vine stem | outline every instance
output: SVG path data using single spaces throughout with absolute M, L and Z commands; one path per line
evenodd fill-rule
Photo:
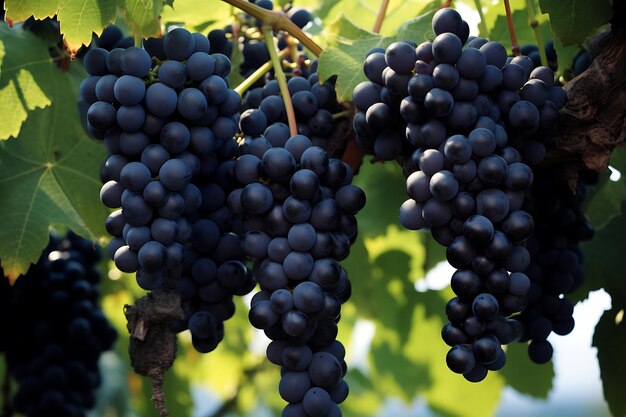
M 475 4 L 475 6 L 479 15 L 480 20 L 479 23 L 479 29 L 482 35 L 486 37 L 487 37 L 488 33 L 488 29 L 486 25 L 484 14 L 483 12 L 481 0 L 474 0 Z
M 379 33 L 380 31 L 385 18 L 387 9 L 389 4 L 389 0 L 382 0 L 378 13 L 374 26 L 372 31 L 375 33 Z
M 341 112 L 333 114 L 332 115 L 333 120 L 335 120 L 346 117 L 350 116 L 351 112 L 352 111 L 346 110 Z
M 282 69 L 282 66 L 274 45 L 274 41 L 272 27 L 271 25 L 263 25 L 262 29 L 265 41 L 275 73 L 275 78 L 279 85 L 282 98 L 283 98 L 286 110 L 291 137 L 298 134 L 296 119 L 290 94 L 288 89 L 286 77 Z
M 252 16 L 261 22 L 263 27 L 267 26 L 271 27 L 274 31 L 284 30 L 299 41 L 317 57 L 322 53 L 322 48 L 310 38 L 296 25 L 286 16 L 281 14 L 258 6 L 245 0 L 221 0 L 238 8 Z
M 512 51 L 515 56 L 519 56 L 521 54 L 518 42 L 516 37 L 515 32 L 509 0 L 504 0 L 505 10 L 506 10 L 507 22 L 509 30 L 511 41 L 512 47 Z
M 248 77 L 237 86 L 234 90 L 241 96 L 255 83 L 273 67 L 273 63 L 271 59 L 266 62 L 260 67 L 256 70 Z M 289 49 L 284 49 L 277 53 L 280 59 L 289 54 Z
M 529 18 L 529 24 L 532 29 L 534 33 L 535 38 L 539 51 L 541 63 L 543 66 L 547 66 L 548 62 L 542 37 L 540 33 L 532 0 L 526 0 L 526 4 Z

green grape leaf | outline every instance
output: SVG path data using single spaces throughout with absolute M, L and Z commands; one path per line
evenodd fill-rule
M 172 6 L 163 8 L 162 19 L 164 23 L 183 23 L 187 29 L 194 31 L 199 31 L 205 33 L 214 28 L 222 28 L 233 20 L 232 13 L 238 11 L 233 6 L 221 1 L 191 0 L 186 0 L 182 1 L 175 1 Z
M 163 0 L 125 0 L 123 7 L 125 14 L 125 21 L 132 31 L 134 36 L 146 38 L 160 35 L 161 31 L 160 26 L 160 16 L 163 9 Z
M 78 90 L 75 80 L 86 75 L 75 65 L 71 65 L 74 73 L 66 74 L 57 69 L 53 63 L 49 63 L 53 70 L 47 72 L 46 88 L 52 99 L 52 104 L 44 109 L 33 110 L 29 117 L 28 123 L 24 124 L 17 139 L 2 143 L 0 150 L 0 195 L 9 197 L 0 206 L 0 256 L 5 274 L 13 280 L 27 271 L 31 263 L 36 262 L 48 241 L 48 227 L 55 224 L 64 225 L 87 238 L 96 239 L 106 234 L 103 225 L 107 212 L 99 201 L 99 166 L 106 153 L 102 146 L 88 138 L 80 122 L 80 117 L 76 102 Z
M 626 372 L 626 363 L 623 359 L 626 348 L 626 323 L 623 319 L 624 317 L 625 297 L 617 300 L 613 296 L 612 300 L 613 308 L 604 312 L 596 326 L 593 338 L 593 345 L 599 349 L 597 353 L 603 387 L 604 395 L 613 416 L 626 416 L 626 403 L 624 399 L 624 376 Z
M 435 241 L 432 237 L 429 231 L 423 231 L 419 233 L 420 237 L 425 250 L 424 266 L 423 267 L 424 271 L 428 271 L 434 267 L 439 263 L 446 260 L 446 248 Z
M 493 415 L 498 406 L 501 391 L 504 385 L 502 376 L 492 372 L 485 380 L 478 384 L 469 383 L 461 375 L 455 374 L 448 369 L 445 359 L 449 347 L 441 340 L 441 329 L 446 320 L 440 316 L 427 314 L 427 304 L 439 303 L 443 312 L 444 305 L 438 292 L 430 291 L 419 295 L 419 302 L 409 314 L 401 319 L 411 323 L 407 340 L 403 342 L 397 327 L 389 327 L 377 324 L 370 354 L 369 378 L 375 382 L 376 391 L 392 396 L 410 400 L 418 393 L 424 398 L 436 415 L 456 417 L 479 417 Z M 463 398 L 463 401 L 450 401 L 450 398 Z
M 510 45 L 510 39 L 507 26 L 507 32 L 503 34 L 499 32 L 501 37 L 495 38 L 496 37 L 491 37 L 497 20 L 500 16 L 505 16 L 505 8 L 503 2 L 482 2 L 484 19 L 483 21 L 489 32 L 487 33 L 480 33 L 480 37 L 489 37 L 489 40 L 493 41 L 497 41 L 504 44 L 507 43 Z M 510 6 L 512 13 L 514 13 L 519 10 L 524 11 L 526 10 L 526 0 L 510 0 Z M 466 0 L 465 4 L 472 9 L 476 7 L 473 1 Z M 533 0 L 535 10 L 539 10 L 536 1 Z M 528 22 L 526 20 L 523 25 L 528 26 Z M 517 34 L 518 27 L 516 24 L 515 28 Z
M 330 25 L 327 38 L 329 45 L 321 54 L 319 60 L 318 72 L 321 79 L 325 80 L 337 74 L 336 90 L 339 99 L 345 101 L 351 101 L 352 93 L 357 84 L 366 80 L 362 69 L 366 54 L 373 47 L 385 47 L 398 40 L 412 40 L 417 43 L 424 41 L 431 32 L 431 21 L 434 11 L 429 11 L 423 15 L 408 21 L 399 26 L 394 36 L 385 37 L 369 32 L 355 24 L 342 14 Z
M 573 66 L 573 62 L 575 57 L 581 49 L 578 45 L 563 46 L 558 39 L 554 39 L 553 45 L 557 55 L 557 60 L 558 68 L 557 75 L 562 74 Z
M 355 178 L 354 184 L 367 191 L 367 204 L 358 215 L 360 234 L 364 236 L 373 237 L 387 233 L 387 225 L 394 224 L 400 227 L 398 216 L 399 209 L 402 203 L 407 199 L 405 187 L 405 179 L 399 166 L 395 163 L 371 164 L 366 162 L 361 166 L 359 174 Z
M 379 37 L 371 37 L 371 38 L 355 41 L 338 41 L 337 46 L 325 48 L 319 58 L 318 71 L 321 80 L 326 80 L 334 75 L 338 75 L 335 87 L 339 101 L 351 101 L 352 93 L 355 87 L 361 82 L 367 80 L 362 69 L 366 54 L 371 48 L 383 46 L 383 38 Z
M 601 229 L 597 231 L 591 241 L 584 242 L 581 246 L 585 256 L 584 262 L 585 280 L 582 286 L 573 294 L 567 297 L 574 302 L 586 298 L 590 291 L 603 288 L 609 293 L 614 300 L 618 299 L 626 300 L 626 283 L 623 278 L 623 267 L 621 262 L 623 258 L 623 233 L 626 228 L 626 214 L 614 217 Z
M 592 33 L 596 28 L 608 22 L 613 13 L 610 0 L 599 0 L 595 1 L 581 0 L 539 0 L 539 4 L 542 12 L 550 15 L 550 24 L 553 31 L 564 46 L 578 44 L 582 44 L 588 35 Z
M 62 2 L 58 1 L 25 0 L 5 0 L 6 15 L 15 21 L 22 21 L 28 19 L 31 15 L 38 19 L 56 16 L 60 23 L 60 30 L 69 48 L 76 51 L 83 44 L 90 44 L 92 37 L 92 32 L 99 32 L 115 19 L 117 6 L 120 6 L 120 0 L 70 0 Z
M 399 26 L 397 33 L 393 36 L 394 40 L 409 40 L 418 44 L 427 40 L 432 39 L 436 36 L 432 31 L 432 18 L 437 10 L 427 8 L 427 10 L 422 14 L 410 20 L 406 21 Z
M 358 40 L 362 40 L 370 38 L 380 38 L 380 35 L 371 32 L 353 23 L 345 14 L 341 13 L 331 23 L 327 25 L 323 32 L 325 41 L 328 46 L 333 46 L 339 44 L 339 41 Z
M 381 4 L 380 0 L 345 0 L 341 1 L 331 0 L 323 0 L 319 6 L 314 10 L 314 14 L 325 22 L 331 19 L 328 19 L 341 14 L 349 16 L 356 25 L 368 29 L 373 28 Z M 409 20 L 421 14 L 426 10 L 431 10 L 433 2 L 429 2 L 425 6 L 425 2 L 420 0 L 390 0 L 385 14 L 385 18 L 382 25 L 380 33 L 385 36 L 395 36 L 399 27 Z
M 527 351 L 527 344 L 523 343 L 512 343 L 507 345 L 506 354 L 507 361 L 506 366 L 499 371 L 506 380 L 507 384 L 522 394 L 526 394 L 531 396 L 546 399 L 552 387 L 552 383 L 554 376 L 554 368 L 552 362 L 540 365 L 536 364 L 529 359 Z
M 17 137 L 24 123 L 35 109 L 44 109 L 52 104 L 52 95 L 48 80 L 58 70 L 52 65 L 48 52 L 48 45 L 30 32 L 10 28 L 3 21 L 0 25 L 0 112 L 3 116 L 3 120 L 0 126 L 0 139 L 4 140 Z
M 626 200 L 626 146 L 620 146 L 613 151 L 609 164 L 620 172 L 621 176 L 617 181 L 610 180 L 609 177 L 611 172 L 607 169 L 603 174 L 602 182 L 590 196 L 585 209 L 587 216 L 596 230 L 603 228 L 612 218 L 620 214 L 622 202 Z
M 524 9 L 512 11 L 512 16 L 517 40 L 520 47 L 527 45 L 534 45 L 538 47 L 535 34 L 528 22 L 528 12 Z M 497 40 L 505 46 L 510 52 L 511 48 L 511 44 L 506 16 L 502 14 L 497 16 L 494 24 L 489 34 L 489 40 Z M 539 32 L 543 43 L 552 38 L 547 16 L 539 16 L 537 20 Z M 545 48 L 545 45 L 540 46 Z

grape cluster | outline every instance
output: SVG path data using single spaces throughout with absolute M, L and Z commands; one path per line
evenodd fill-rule
M 108 51 L 101 48 L 91 49 L 85 56 L 84 65 L 90 75 L 81 86 L 81 95 L 90 105 L 87 115 L 89 129 L 95 137 L 104 139 L 104 144 L 111 154 L 105 162 L 101 173 L 104 184 L 99 195 L 106 206 L 115 210 L 106 220 L 106 228 L 113 237 L 108 247 L 109 255 L 122 272 L 136 272 L 137 283 L 146 290 L 156 290 L 173 277 L 180 289 L 187 317 L 184 322 L 175 324 L 176 330 L 191 329 L 195 348 L 202 352 L 212 351 L 223 337 L 223 322 L 234 313 L 232 295 L 248 293 L 255 284 L 242 260 L 239 238 L 231 232 L 232 214 L 224 203 L 230 186 L 229 172 L 237 149 L 235 137 L 241 104 L 240 95 L 228 87 L 229 59 L 222 54 L 209 54 L 210 42 L 204 35 L 177 27 L 162 38 L 146 40 L 145 49 L 133 47 Z
M 98 361 L 101 353 L 111 348 L 118 335 L 97 305 L 100 272 L 95 267 L 101 256 L 98 247 L 70 232 L 62 239 L 52 235 L 49 244 L 38 262 L 11 287 L 5 278 L 0 285 L 0 292 L 4 301 L 11 312 L 4 333 L 9 338 L 3 338 L 2 347 L 6 352 L 6 359 L 9 371 L 19 386 L 13 398 L 13 405 L 16 411 L 28 417 L 58 416 L 75 417 L 84 417 L 95 402 L 95 390 L 100 384 Z
M 581 207 L 587 193 L 587 185 L 597 181 L 597 174 L 591 173 L 582 176 L 575 192 L 570 189 L 568 183 L 562 176 L 563 170 L 554 167 L 536 172 L 535 183 L 526 204 L 535 221 L 535 232 L 526 244 L 532 260 L 525 273 L 531 280 L 527 305 L 521 313 L 513 317 L 522 323 L 524 331 L 521 341 L 530 341 L 528 348 L 529 357 L 536 363 L 545 363 L 551 359 L 553 351 L 551 344 L 546 340 L 551 332 L 561 335 L 569 334 L 574 329 L 573 304 L 564 295 L 573 292 L 582 284 L 584 277 L 582 268 L 583 254 L 579 247 L 579 242 L 593 238 L 593 230 Z
M 244 235 L 244 249 L 248 255 L 256 259 L 256 276 L 262 289 L 253 299 L 249 319 L 254 326 L 265 330 L 268 337 L 274 340 L 268 349 L 268 356 L 271 361 L 284 367 L 279 392 L 290 405 L 285 408 L 284 416 L 302 415 L 302 409 L 310 416 L 331 416 L 340 415 L 339 409 L 333 404 L 342 402 L 348 394 L 347 385 L 341 380 L 345 372 L 344 351 L 340 342 L 335 341 L 341 304 L 350 295 L 350 284 L 345 271 L 338 262 L 347 256 L 350 244 L 356 238 L 356 220 L 353 215 L 364 205 L 364 195 L 360 189 L 350 184 L 351 172 L 343 162 L 328 158 L 324 150 L 315 146 L 304 136 L 298 135 L 289 139 L 283 148 L 278 147 L 267 150 L 260 161 L 261 167 L 260 178 L 266 177 L 277 182 L 271 189 L 257 182 L 249 183 L 241 190 L 240 199 L 242 211 L 252 217 L 265 214 L 266 229 L 255 227 Z M 269 198 L 262 209 L 253 198 L 262 193 Z M 235 174 L 240 173 L 239 166 L 235 166 Z M 238 162 L 242 166 L 243 155 Z
M 289 404 L 282 413 L 284 417 L 305 415 L 316 417 L 342 415 L 336 404 L 346 399 L 348 388 L 342 378 L 346 371 L 343 346 L 336 339 L 341 303 L 346 301 L 352 290 L 346 272 L 338 262 L 347 256 L 357 233 L 355 214 L 365 204 L 365 196 L 361 189 L 351 184 L 352 172 L 348 165 L 337 159 L 329 158 L 325 150 L 315 145 L 305 135 L 296 135 L 275 146 L 248 146 L 233 167 L 234 176 L 241 186 L 230 193 L 227 202 L 232 211 L 240 216 L 239 234 L 243 234 L 242 247 L 247 256 L 254 259 L 254 274 L 262 289 L 252 299 L 249 317 L 252 326 L 263 329 L 272 342 L 267 349 L 268 358 L 283 369 L 279 393 Z
M 465 376 L 469 381 L 480 381 L 492 370 L 500 369 L 505 363 L 505 354 L 501 346 L 521 337 L 522 325 L 509 317 L 525 308 L 531 281 L 525 273 L 531 257 L 525 242 L 533 235 L 534 219 L 524 207 L 525 197 L 533 182 L 533 172 L 529 166 L 540 163 L 555 133 L 559 109 L 565 104 L 566 96 L 562 88 L 555 85 L 553 72 L 547 67 L 535 68 L 531 59 L 525 56 L 510 58 L 501 44 L 480 38 L 468 39 L 467 25 L 456 10 L 447 8 L 435 13 L 432 23 L 435 39 L 416 46 L 406 42 L 394 42 L 384 52 L 374 51 L 365 59 L 364 71 L 369 80 L 358 85 L 354 91 L 354 103 L 359 111 L 354 120 L 357 141 L 364 150 L 383 160 L 401 159 L 407 179 L 407 193 L 410 198 L 400 207 L 400 222 L 410 230 L 429 229 L 434 239 L 446 247 L 447 261 L 458 270 L 451 277 L 451 286 L 456 295 L 446 306 L 449 323 L 442 329 L 442 337 L 451 348 L 446 359 L 450 369 Z

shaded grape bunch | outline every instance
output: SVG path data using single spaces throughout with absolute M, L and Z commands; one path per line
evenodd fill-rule
M 99 247 L 70 232 L 63 238 L 51 235 L 50 242 L 38 262 L 11 287 L 5 278 L 0 286 L 0 291 L 11 312 L 11 320 L 3 330 L 5 335 L 9 335 L 3 343 L 9 374 L 17 381 L 18 388 L 14 395 L 12 403 L 15 411 L 28 417 L 59 415 L 70 417 L 83 417 L 95 404 L 95 391 L 102 381 L 97 364 L 101 353 L 112 348 L 118 335 L 98 306 L 100 273 L 95 266 L 101 257 Z
M 442 331 L 442 337 L 451 348 L 447 356 L 448 368 L 474 382 L 482 380 L 489 370 L 496 370 L 504 366 L 506 358 L 501 346 L 521 337 L 522 325 L 509 317 L 525 308 L 530 281 L 524 273 L 531 261 L 525 242 L 533 235 L 534 219 L 524 208 L 525 196 L 533 184 L 533 172 L 530 167 L 540 163 L 555 133 L 559 110 L 565 103 L 565 94 L 561 87 L 555 86 L 553 71 L 545 67 L 535 68 L 530 58 L 523 56 L 510 58 L 501 44 L 480 38 L 467 39 L 464 22 L 454 9 L 442 9 L 434 15 L 432 24 L 436 38 L 416 46 L 406 42 L 393 43 L 383 52 L 374 51 L 365 60 L 364 71 L 369 81 L 359 84 L 354 90 L 354 103 L 361 112 L 353 119 L 358 143 L 367 151 L 384 160 L 399 159 L 403 164 L 409 198 L 400 208 L 400 222 L 411 230 L 429 229 L 434 239 L 446 248 L 447 261 L 458 270 L 451 277 L 451 286 L 456 295 L 445 307 L 449 322 Z
M 526 244 L 531 256 L 531 261 L 525 272 L 530 279 L 527 305 L 521 313 L 513 317 L 523 325 L 524 331 L 521 342 L 530 341 L 528 348 L 529 357 L 536 363 L 545 363 L 551 359 L 553 350 L 547 338 L 552 332 L 559 335 L 569 334 L 574 329 L 573 303 L 564 296 L 580 287 L 584 279 L 583 264 L 584 256 L 579 246 L 580 242 L 593 238 L 593 230 L 582 210 L 582 205 L 587 195 L 587 184 L 597 183 L 597 173 L 583 174 L 574 193 L 570 188 L 568 182 L 560 176 L 563 171 L 555 167 L 536 172 L 536 182 L 526 203 L 528 212 L 532 214 L 535 221 L 535 232 Z
M 261 288 L 252 298 L 249 318 L 252 325 L 263 330 L 272 341 L 267 350 L 269 360 L 283 368 L 279 390 L 281 397 L 290 404 L 283 411 L 284 416 L 312 415 L 325 416 L 340 416 L 338 405 L 348 395 L 348 387 L 342 379 L 346 371 L 343 345 L 336 340 L 341 304 L 347 300 L 351 292 L 351 285 L 346 272 L 339 263 L 348 253 L 357 233 L 356 214 L 365 204 L 365 194 L 352 183 L 352 171 L 344 162 L 329 157 L 325 150 L 315 145 L 304 134 L 288 137 L 285 143 L 263 146 L 249 145 L 235 163 L 233 173 L 240 185 L 228 196 L 228 205 L 239 217 L 238 233 L 242 235 L 242 247 L 247 256 L 254 259 L 254 275 Z
M 249 293 L 254 284 L 241 260 L 239 237 L 231 233 L 232 215 L 225 203 L 230 184 L 228 173 L 237 151 L 235 137 L 242 98 L 229 85 L 230 60 L 222 54 L 209 54 L 210 43 L 206 36 L 177 27 L 161 38 L 146 39 L 145 49 L 133 47 L 109 52 L 101 48 L 92 49 L 85 55 L 84 64 L 90 76 L 81 84 L 81 95 L 90 105 L 87 115 L 88 128 L 96 138 L 102 138 L 110 155 L 105 162 L 101 174 L 103 185 L 100 195 L 103 205 L 116 210 L 107 218 L 106 229 L 113 237 L 108 246 L 109 255 L 121 271 L 135 273 L 138 284 L 145 290 L 155 290 L 164 285 L 178 285 L 187 319 L 172 325 L 178 331 L 190 328 L 195 348 L 202 352 L 212 351 L 223 337 L 223 322 L 234 313 L 233 295 Z

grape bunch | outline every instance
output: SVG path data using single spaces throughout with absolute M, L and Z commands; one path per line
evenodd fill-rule
M 582 284 L 584 277 L 582 266 L 584 257 L 578 243 L 593 238 L 593 230 L 582 210 L 582 204 L 587 194 L 587 185 L 597 182 L 597 173 L 583 173 L 574 193 L 570 188 L 567 181 L 562 176 L 564 170 L 552 167 L 537 172 L 534 186 L 526 203 L 535 221 L 535 232 L 526 244 L 532 259 L 525 273 L 530 278 L 531 284 L 528 294 L 528 302 L 523 311 L 514 318 L 522 323 L 524 331 L 521 341 L 530 341 L 528 348 L 529 357 L 536 363 L 545 363 L 551 359 L 553 350 L 550 342 L 546 340 L 551 332 L 560 335 L 567 335 L 574 329 L 573 304 L 564 295 L 573 292 Z
M 241 104 L 240 95 L 228 87 L 229 59 L 222 54 L 209 54 L 210 44 L 206 36 L 177 27 L 162 38 L 147 39 L 144 49 L 136 47 L 108 51 L 94 47 L 85 55 L 84 65 L 90 76 L 81 84 L 81 97 L 90 104 L 87 114 L 88 128 L 96 138 L 102 138 L 110 155 L 104 164 L 101 175 L 104 183 L 100 195 L 103 204 L 114 210 L 106 221 L 106 229 L 113 237 L 108 246 L 109 255 L 121 271 L 135 273 L 138 284 L 145 290 L 156 290 L 166 285 L 179 287 L 188 318 L 174 326 L 178 331 L 190 328 L 195 348 L 202 352 L 212 351 L 223 337 L 223 322 L 234 313 L 232 295 L 248 293 L 255 285 L 242 260 L 239 238 L 231 233 L 232 215 L 224 203 L 230 186 L 228 173 L 237 150 L 235 136 Z
M 352 170 L 342 161 L 328 157 L 327 153 L 303 134 L 288 138 L 283 146 L 275 146 L 254 154 L 259 148 L 252 148 L 237 159 L 232 172 L 242 186 L 229 194 L 228 203 L 232 211 L 240 215 L 242 220 L 239 233 L 243 233 L 242 247 L 247 256 L 255 260 L 253 271 L 261 289 L 252 299 L 249 317 L 252 326 L 263 330 L 272 341 L 267 350 L 269 360 L 283 368 L 279 390 L 281 397 L 290 403 L 282 414 L 286 417 L 305 415 L 315 417 L 342 415 L 336 404 L 346 399 L 349 390 L 342 378 L 346 371 L 343 345 L 336 340 L 341 303 L 345 302 L 351 293 L 351 286 L 346 272 L 338 262 L 347 256 L 357 233 L 355 214 L 365 205 L 365 196 L 361 189 L 351 184 Z
M 383 160 L 401 160 L 407 178 L 406 189 L 410 198 L 400 207 L 400 222 L 410 230 L 429 229 L 437 242 L 446 247 L 447 260 L 456 270 L 451 279 L 451 286 L 456 295 L 445 307 L 449 323 L 442 329 L 442 337 L 451 348 L 446 359 L 449 368 L 473 382 L 483 380 L 489 371 L 503 367 L 506 359 L 502 346 L 520 338 L 524 328 L 510 316 L 523 310 L 531 283 L 525 272 L 531 257 L 525 243 L 533 235 L 534 219 L 524 206 L 526 195 L 534 182 L 531 167 L 541 162 L 554 136 L 559 110 L 565 103 L 566 95 L 561 87 L 554 85 L 554 75 L 548 67 L 535 68 L 531 59 L 525 56 L 509 57 L 501 44 L 480 38 L 469 39 L 465 22 L 453 8 L 440 9 L 433 17 L 432 24 L 435 39 L 416 46 L 406 42 L 394 42 L 384 52 L 374 51 L 365 59 L 364 71 L 369 80 L 358 85 L 354 91 L 354 102 L 359 112 L 354 119 L 357 141 L 364 150 Z
M 118 335 L 98 306 L 100 273 L 95 267 L 100 258 L 100 248 L 70 232 L 63 238 L 52 235 L 48 246 L 37 263 L 11 287 L 5 278 L 0 285 L 1 298 L 8 304 L 2 306 L 11 310 L 4 334 L 11 336 L 4 339 L 1 347 L 5 350 L 8 370 L 19 386 L 12 400 L 14 410 L 28 417 L 58 416 L 83 417 L 95 403 L 95 390 L 100 384 L 101 379 L 98 367 L 98 360 L 102 352 L 111 349 Z

